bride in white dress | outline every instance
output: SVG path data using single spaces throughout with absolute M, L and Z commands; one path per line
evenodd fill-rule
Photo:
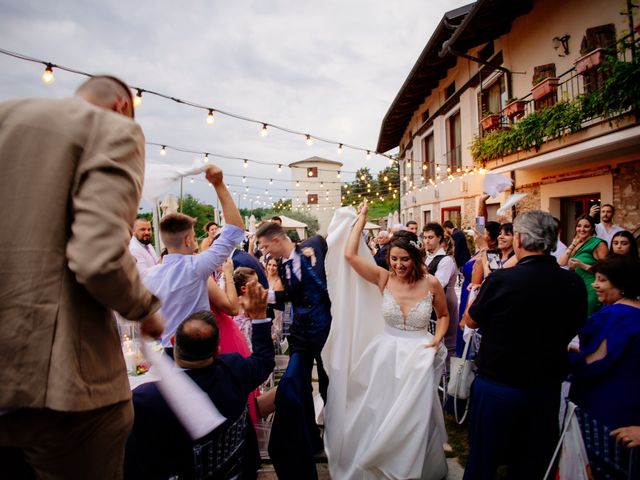
M 358 207 L 358 215 L 354 222 L 355 212 L 349 207 L 338 209 L 329 230 L 326 266 L 332 305 L 333 325 L 322 355 L 330 375 L 329 395 L 325 413 L 325 445 L 332 479 L 427 479 L 440 480 L 446 476 L 447 468 L 443 448 L 446 438 L 442 409 L 437 393 L 437 387 L 444 365 L 446 350 L 441 342 L 447 330 L 448 318 L 445 294 L 437 279 L 426 273 L 423 253 L 414 234 L 407 232 L 395 233 L 389 248 L 389 270 L 377 267 L 361 236 L 366 219 L 367 205 L 365 201 Z M 435 336 L 427 332 L 431 310 L 434 306 L 438 317 Z

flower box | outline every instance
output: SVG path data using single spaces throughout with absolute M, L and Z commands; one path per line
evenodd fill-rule
M 506 105 L 503 112 L 506 116 L 510 118 L 523 116 L 525 108 L 525 102 L 521 100 L 515 100 Z
M 484 131 L 488 131 L 496 129 L 500 126 L 500 114 L 488 114 L 481 120 L 481 124 Z
M 531 91 L 534 102 L 556 94 L 559 81 L 558 77 L 547 77 L 547 78 L 538 83 L 532 87 Z
M 604 62 L 606 50 L 603 48 L 598 48 L 577 59 L 574 63 L 577 73 L 582 74 L 586 73 L 596 68 Z

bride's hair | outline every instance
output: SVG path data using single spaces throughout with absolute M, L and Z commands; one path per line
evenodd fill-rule
M 408 252 L 413 264 L 413 268 L 408 277 L 410 283 L 414 283 L 426 276 L 427 272 L 425 261 L 425 252 L 415 234 L 409 231 L 404 231 L 402 230 L 395 233 L 389 243 L 389 248 L 387 252 L 387 264 L 391 266 L 390 257 L 391 248 L 395 247 L 403 249 Z

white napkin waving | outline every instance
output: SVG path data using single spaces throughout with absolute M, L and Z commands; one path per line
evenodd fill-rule
M 142 342 L 142 350 L 147 360 L 155 366 L 155 373 L 159 377 L 158 388 L 169 406 L 192 439 L 196 440 L 205 436 L 227 420 L 217 409 L 207 394 L 181 370 L 176 369 L 168 356 L 161 351 L 154 351 L 150 343 Z
M 206 165 L 202 159 L 195 159 L 191 167 L 183 167 L 172 165 L 157 163 L 147 162 L 145 166 L 145 176 L 142 195 L 144 199 L 152 203 L 168 190 L 170 185 L 182 177 L 199 174 L 206 169 Z
M 496 198 L 500 192 L 504 191 L 512 186 L 512 181 L 511 179 L 498 174 L 486 174 L 483 180 L 483 192 L 491 196 L 491 198 Z
M 510 208 L 517 203 L 527 196 L 527 194 L 521 193 L 515 193 L 508 198 L 502 206 L 498 209 L 497 214 L 500 215 L 505 215 L 509 208 Z

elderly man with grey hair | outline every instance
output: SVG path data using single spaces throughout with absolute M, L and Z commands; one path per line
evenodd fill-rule
M 389 243 L 393 234 L 383 230 L 378 233 L 374 241 L 378 246 L 377 250 L 374 255 L 374 259 L 377 265 L 384 269 L 388 269 L 387 257 L 387 253 L 389 248 Z
M 514 232 L 513 246 L 518 262 L 513 268 L 495 271 L 484 282 L 466 320 L 467 326 L 481 328 L 482 340 L 477 359 L 477 376 L 472 386 L 470 420 L 470 448 L 464 479 L 493 479 L 498 467 L 506 463 L 510 478 L 538 480 L 543 477 L 558 438 L 558 417 L 561 398 L 560 387 L 568 372 L 567 346 L 587 317 L 587 299 L 585 285 L 574 272 L 563 270 L 549 253 L 555 246 L 557 239 L 557 226 L 551 215 L 540 210 L 521 213 L 513 222 Z

